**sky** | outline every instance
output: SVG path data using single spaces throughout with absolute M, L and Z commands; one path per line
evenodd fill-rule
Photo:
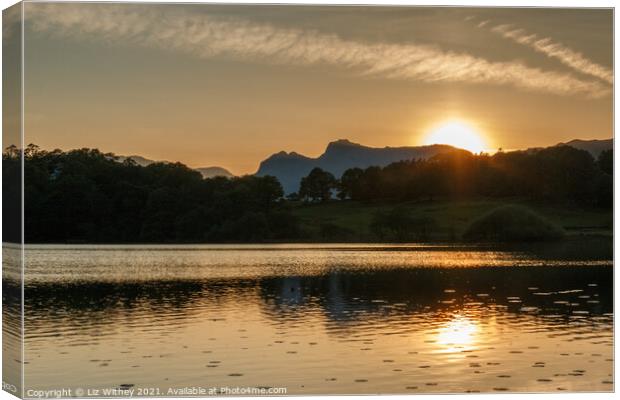
M 487 151 L 546 146 L 573 139 L 600 139 L 613 137 L 612 10 L 602 9 L 386 7 L 382 6 L 316 6 L 53 3 L 25 3 L 25 110 L 25 141 L 47 149 L 88 147 L 123 155 L 137 154 L 151 159 L 183 162 L 191 167 L 222 166 L 237 174 L 254 173 L 262 159 L 282 150 L 318 157 L 330 141 L 344 139 L 374 147 L 423 145 L 436 128 L 449 121 L 461 121 L 481 138 Z M 4 32 L 6 37 L 16 36 L 9 26 Z

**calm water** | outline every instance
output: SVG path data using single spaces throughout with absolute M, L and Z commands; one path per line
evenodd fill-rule
M 587 244 L 572 243 L 551 247 L 500 249 L 477 247 L 403 245 L 129 246 L 29 246 L 26 254 L 25 389 L 82 388 L 158 388 L 161 395 L 189 386 L 214 387 L 285 387 L 288 394 L 395 393 L 529 391 L 612 391 L 613 324 L 611 244 L 595 248 Z M 19 308 L 5 282 L 5 334 L 15 334 L 19 327 L 12 314 Z M 21 357 L 5 341 L 5 356 L 18 369 Z M 17 269 L 4 267 L 6 283 L 17 276 Z

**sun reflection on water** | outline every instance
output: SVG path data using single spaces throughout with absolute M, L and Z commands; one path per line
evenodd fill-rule
M 470 348 L 475 346 L 477 337 L 480 329 L 476 322 L 468 318 L 458 315 L 456 315 L 442 327 L 438 329 L 436 340 L 437 344 L 443 346 L 441 351 L 451 353 Z

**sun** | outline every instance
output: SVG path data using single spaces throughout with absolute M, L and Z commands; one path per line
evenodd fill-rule
M 473 153 L 479 153 L 485 151 L 486 145 L 480 133 L 473 127 L 469 124 L 465 122 L 457 120 L 450 120 L 442 123 L 431 130 L 424 140 L 424 144 L 428 145 L 435 144 L 445 144 L 467 150 Z

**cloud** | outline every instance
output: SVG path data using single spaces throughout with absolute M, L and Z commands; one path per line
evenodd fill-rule
M 578 72 L 596 77 L 609 83 L 613 83 L 613 74 L 612 70 L 590 60 L 580 53 L 569 48 L 561 43 L 555 42 L 550 38 L 540 38 L 535 34 L 529 34 L 525 30 L 516 28 L 512 25 L 506 24 L 494 26 L 491 31 L 522 45 L 528 46 L 536 51 L 558 60 Z
M 446 51 L 434 46 L 415 44 L 400 44 L 346 40 L 336 35 L 307 30 L 279 28 L 269 24 L 260 24 L 237 18 L 218 17 L 197 12 L 190 13 L 178 7 L 144 6 L 103 4 L 67 4 L 29 3 L 25 13 L 27 22 L 35 31 L 81 40 L 100 40 L 116 44 L 131 44 L 185 53 L 202 58 L 219 56 L 254 62 L 307 66 L 314 65 L 328 65 L 348 69 L 362 76 L 428 82 L 458 82 L 501 85 L 509 85 L 522 89 L 565 95 L 583 95 L 594 98 L 608 95 L 611 89 L 599 82 L 582 80 L 570 74 L 531 68 L 517 61 L 493 62 L 465 53 Z

